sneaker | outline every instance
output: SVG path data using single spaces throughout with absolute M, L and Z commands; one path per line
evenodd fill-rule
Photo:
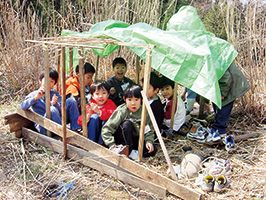
M 201 169 L 205 171 L 206 171 L 206 173 L 213 175 L 230 175 L 232 172 L 230 161 L 230 160 L 219 159 L 214 157 L 208 157 L 208 158 L 203 161 L 202 161 L 201 165 Z
M 114 145 L 109 148 L 109 150 L 110 150 L 118 154 L 121 154 L 122 156 L 122 154 L 127 156 L 128 158 L 129 154 L 129 147 L 130 146 L 126 145 L 125 146 L 121 144 L 119 145 Z
M 225 149 L 228 151 L 232 151 L 235 150 L 235 146 L 234 137 L 233 135 L 228 135 L 230 136 L 226 136 L 224 140 L 225 145 Z
M 212 127 L 208 132 L 211 136 L 212 137 L 212 141 L 215 142 L 219 141 L 220 139 L 221 141 L 221 137 L 218 130 L 215 131 Z
M 187 136 L 192 139 L 199 140 L 203 140 L 207 137 L 206 136 L 208 133 L 206 129 L 204 127 L 200 126 L 201 127 L 198 127 L 196 132 L 194 133 L 190 132 L 190 134 L 189 132 Z
M 129 158 L 133 160 L 137 160 L 138 156 L 138 150 L 132 150 L 130 154 L 129 153 Z
M 221 192 L 225 190 L 228 185 L 229 187 L 230 182 L 229 181 L 225 176 L 221 175 L 222 176 L 219 176 L 215 179 L 214 188 L 213 187 L 214 192 L 220 193 Z
M 212 175 L 208 175 L 206 176 L 205 176 L 202 182 L 201 186 L 202 190 L 207 191 L 205 192 L 209 192 L 213 190 L 214 184 L 215 179 L 214 178 Z

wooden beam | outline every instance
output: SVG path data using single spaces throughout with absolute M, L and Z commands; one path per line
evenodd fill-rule
M 154 129 L 160 144 L 162 149 L 168 165 L 173 179 L 175 180 L 179 180 L 178 179 L 172 165 L 170 158 L 168 154 L 165 146 L 161 136 L 160 131 L 155 118 L 149 102 L 145 93 L 143 92 L 145 91 L 141 91 L 142 96 L 143 98 L 143 102 L 147 109 L 152 122 L 153 126 Z
M 71 130 L 67 129 L 67 135 L 69 142 L 74 143 L 86 150 L 105 160 L 134 174 L 145 180 L 158 185 L 167 189 L 167 191 L 181 198 L 186 199 L 199 199 L 203 196 L 199 192 L 194 190 L 166 177 L 143 166 L 133 161 L 122 155 L 118 155 L 106 148 Z M 40 125 L 49 130 L 62 137 L 62 126 L 52 121 L 45 118 L 38 114 L 28 110 L 23 110 L 20 108 L 16 111 L 22 116 Z
M 121 168 L 117 167 L 111 163 L 104 160 L 100 159 L 95 155 L 91 153 L 70 145 L 67 146 L 68 149 L 67 154 L 68 158 L 74 160 L 78 160 L 79 162 L 100 172 L 111 176 L 133 186 L 158 195 L 160 197 L 166 197 L 166 189 L 157 185 L 153 184 L 125 171 Z M 23 128 L 23 134 L 24 138 L 38 143 L 58 153 L 62 153 L 62 142 L 46 136 L 35 132 L 26 128 Z
M 73 77 L 73 47 L 69 47 L 69 68 L 70 70 L 69 77 Z
M 61 71 L 60 76 L 61 86 L 62 96 L 61 113 L 61 119 L 63 140 L 63 156 L 66 160 L 67 155 L 66 152 L 67 151 L 66 144 L 66 124 L 67 126 L 66 119 L 67 121 L 66 112 L 66 88 L 65 84 L 66 80 L 65 65 L 65 47 L 62 47 L 61 50 Z
M 85 73 L 84 62 L 84 58 L 80 58 L 79 61 L 79 73 L 80 89 L 81 105 L 82 124 L 83 136 L 88 137 L 87 123 L 86 116 L 86 105 L 85 88 L 84 77 Z
M 44 76 L 45 84 L 45 100 L 46 114 L 46 118 L 51 119 L 50 106 L 50 84 L 49 67 L 48 54 L 48 50 L 47 47 L 44 51 L 44 64 L 45 78 Z M 47 135 L 51 137 L 52 135 L 52 133 L 48 130 L 46 130 Z
M 146 108 L 143 103 L 142 107 L 141 120 L 139 135 L 138 152 L 138 160 L 140 163 L 142 159 L 144 140 L 145 129 L 146 123 Z M 144 75 L 144 82 L 143 89 L 146 95 L 147 95 L 148 91 L 148 89 L 150 81 L 151 62 L 152 49 L 151 48 L 147 48 L 146 51 L 146 61 Z

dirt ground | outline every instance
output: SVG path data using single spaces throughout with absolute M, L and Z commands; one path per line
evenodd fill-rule
M 56 199 L 57 196 L 51 197 L 47 195 L 62 184 L 74 184 L 67 192 L 67 199 L 159 199 L 157 196 L 140 189 L 132 187 L 124 183 L 109 176 L 101 174 L 95 170 L 87 167 L 75 161 L 71 160 L 64 161 L 61 155 L 53 152 L 34 142 L 25 141 L 21 139 L 15 138 L 9 132 L 9 127 L 4 124 L 3 116 L 15 111 L 18 102 L 0 105 L 0 199 Z M 239 116 L 233 112 L 229 126 L 230 134 L 239 135 L 246 133 L 255 132 L 261 133 L 259 137 L 253 138 L 237 143 L 237 150 L 230 154 L 226 152 L 223 145 L 208 146 L 188 141 L 183 138 L 174 138 L 174 140 L 166 140 L 165 143 L 173 165 L 179 165 L 185 153 L 183 147 L 192 147 L 194 150 L 202 152 L 212 152 L 214 156 L 225 159 L 230 159 L 232 164 L 233 172 L 228 178 L 230 181 L 230 185 L 227 190 L 220 194 L 212 192 L 206 193 L 207 199 L 266 199 L 266 167 L 265 140 L 266 136 L 263 125 L 254 125 L 253 121 L 247 116 Z M 157 155 L 153 158 L 146 159 L 143 164 L 152 169 L 164 175 L 168 176 L 166 172 L 168 168 L 162 152 L 159 148 Z M 194 180 L 185 178 L 177 181 L 194 189 L 200 190 L 201 189 L 194 185 Z M 178 199 L 178 197 L 169 194 L 163 199 Z

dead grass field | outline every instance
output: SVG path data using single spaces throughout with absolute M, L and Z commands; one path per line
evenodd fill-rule
M 47 194 L 63 183 L 74 183 L 74 187 L 67 192 L 67 199 L 160 199 L 155 195 L 151 194 L 137 188 L 132 187 L 124 183 L 109 176 L 101 174 L 95 170 L 87 167 L 72 160 L 63 161 L 62 155 L 53 152 L 48 149 L 33 142 L 15 138 L 9 132 L 9 127 L 4 125 L 3 117 L 7 114 L 14 112 L 19 103 L 15 101 L 8 104 L 1 105 L 0 110 L 1 117 L 0 140 L 0 199 L 56 199 L 46 197 Z M 265 144 L 266 134 L 263 126 L 257 127 L 248 116 L 238 116 L 234 111 L 231 116 L 229 129 L 232 130 L 231 134 L 240 135 L 244 133 L 253 132 L 257 131 L 261 133 L 260 137 L 254 138 L 237 143 L 237 152 L 228 155 L 223 146 L 209 146 L 188 142 L 177 142 L 177 139 L 165 141 L 166 146 L 173 165 L 180 164 L 184 154 L 181 147 L 189 146 L 198 151 L 204 151 L 208 150 L 213 152 L 215 156 L 226 159 L 230 159 L 233 169 L 233 174 L 228 177 L 231 183 L 229 188 L 224 192 L 220 194 L 212 192 L 206 193 L 208 199 L 266 199 L 266 171 Z M 167 176 L 167 165 L 161 150 L 160 149 L 155 157 L 146 159 L 143 164 L 149 168 Z M 183 179 L 177 181 L 194 189 L 199 190 L 194 184 L 194 180 Z M 169 194 L 163 199 L 178 199 L 178 197 Z

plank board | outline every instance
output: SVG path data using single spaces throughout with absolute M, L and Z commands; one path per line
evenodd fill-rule
M 133 186 L 152 193 L 156 194 L 160 197 L 166 197 L 166 189 L 157 185 L 148 182 L 120 168 L 119 168 L 112 164 L 104 160 L 97 158 L 97 156 L 81 149 L 68 144 L 67 147 L 67 157 L 73 160 L 78 160 L 79 162 L 100 172 L 111 176 Z M 38 143 L 58 153 L 63 153 L 63 144 L 62 142 L 38 133 L 24 127 L 22 130 L 24 138 Z
M 103 159 L 107 160 L 115 165 L 128 171 L 144 179 L 145 180 L 158 185 L 167 189 L 167 191 L 181 198 L 186 199 L 199 199 L 203 198 L 203 194 L 199 193 L 200 192 L 194 190 L 168 178 L 145 167 L 123 156 L 116 156 L 117 154 L 102 146 L 82 136 L 71 130 L 67 129 L 67 136 L 69 141 L 78 145 L 82 147 L 86 150 L 102 158 Z M 48 119 L 42 117 L 42 116 L 28 110 L 25 111 L 20 108 L 16 111 L 22 116 L 34 122 L 39 124 L 49 130 L 58 135 L 62 137 L 62 126 Z

